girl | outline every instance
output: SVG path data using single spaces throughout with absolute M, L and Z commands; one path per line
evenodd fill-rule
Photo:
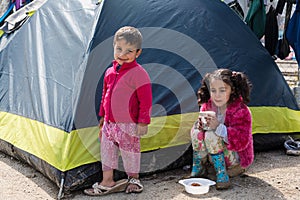
M 206 125 L 210 128 L 204 130 L 203 121 L 200 117 L 193 127 L 191 132 L 191 136 L 193 149 L 193 165 L 191 175 L 192 177 L 203 176 L 207 176 L 207 169 L 204 167 L 208 159 L 213 166 L 216 173 L 216 189 L 226 189 L 230 187 L 229 177 L 236 176 L 244 172 L 247 167 L 253 162 L 254 157 L 252 132 L 252 122 L 250 110 L 246 105 L 249 101 L 250 91 L 252 86 L 246 75 L 240 72 L 235 72 L 228 69 L 218 69 L 212 73 L 208 73 L 202 81 L 202 85 L 198 92 L 199 98 L 198 102 L 201 106 L 200 111 L 213 111 L 217 114 L 209 114 L 205 117 Z

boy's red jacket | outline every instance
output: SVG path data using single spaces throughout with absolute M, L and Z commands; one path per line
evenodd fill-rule
M 151 116 L 152 97 L 152 93 L 151 82 L 149 76 L 145 69 L 135 61 L 129 63 L 125 63 L 121 66 L 115 61 L 113 61 L 113 66 L 107 69 L 104 79 L 102 96 L 100 108 L 99 112 L 99 116 L 104 117 L 105 121 L 115 122 L 138 123 L 144 123 L 149 124 Z

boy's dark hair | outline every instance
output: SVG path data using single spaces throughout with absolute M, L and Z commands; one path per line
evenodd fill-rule
M 232 92 L 230 96 L 229 103 L 233 102 L 236 98 L 242 97 L 244 103 L 247 104 L 250 102 L 250 94 L 252 87 L 252 85 L 248 78 L 244 73 L 232 71 L 228 69 L 219 69 L 211 73 L 207 73 L 203 79 L 202 78 L 201 86 L 198 91 L 198 104 L 200 105 L 203 103 L 207 102 L 210 98 L 210 91 L 209 85 L 212 79 L 214 79 L 221 80 L 227 84 L 231 87 Z
M 121 28 L 115 33 L 114 38 L 113 45 L 115 45 L 116 41 L 123 39 L 127 41 L 129 44 L 134 45 L 135 45 L 137 49 L 141 49 L 142 41 L 142 35 L 138 29 L 134 27 L 129 26 L 125 26 Z

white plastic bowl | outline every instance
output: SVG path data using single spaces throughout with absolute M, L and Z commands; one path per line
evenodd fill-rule
M 211 185 L 215 185 L 217 183 L 213 181 L 208 179 L 202 178 L 191 178 L 187 179 L 183 179 L 178 182 L 184 186 L 187 193 L 194 194 L 204 194 L 209 192 L 209 189 Z

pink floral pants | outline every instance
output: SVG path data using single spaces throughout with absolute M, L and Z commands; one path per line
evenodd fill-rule
M 140 169 L 140 161 L 141 157 L 140 148 L 140 138 L 135 135 L 137 131 L 137 125 L 134 123 L 118 123 L 104 122 L 102 129 L 101 148 L 101 154 L 102 170 L 105 171 L 113 169 L 118 169 L 119 151 L 121 155 L 123 163 L 124 169 L 128 176 L 139 173 Z
M 239 163 L 239 158 L 237 152 L 232 151 L 228 150 L 222 138 L 218 136 L 213 132 L 215 131 L 207 131 L 203 132 L 199 131 L 197 127 L 198 127 L 197 122 L 196 122 L 191 130 L 191 138 L 192 146 L 194 151 L 198 151 L 202 158 L 208 157 L 209 159 L 210 154 L 217 154 L 223 152 L 224 154 L 226 166 L 227 168 L 234 165 L 238 165 Z

